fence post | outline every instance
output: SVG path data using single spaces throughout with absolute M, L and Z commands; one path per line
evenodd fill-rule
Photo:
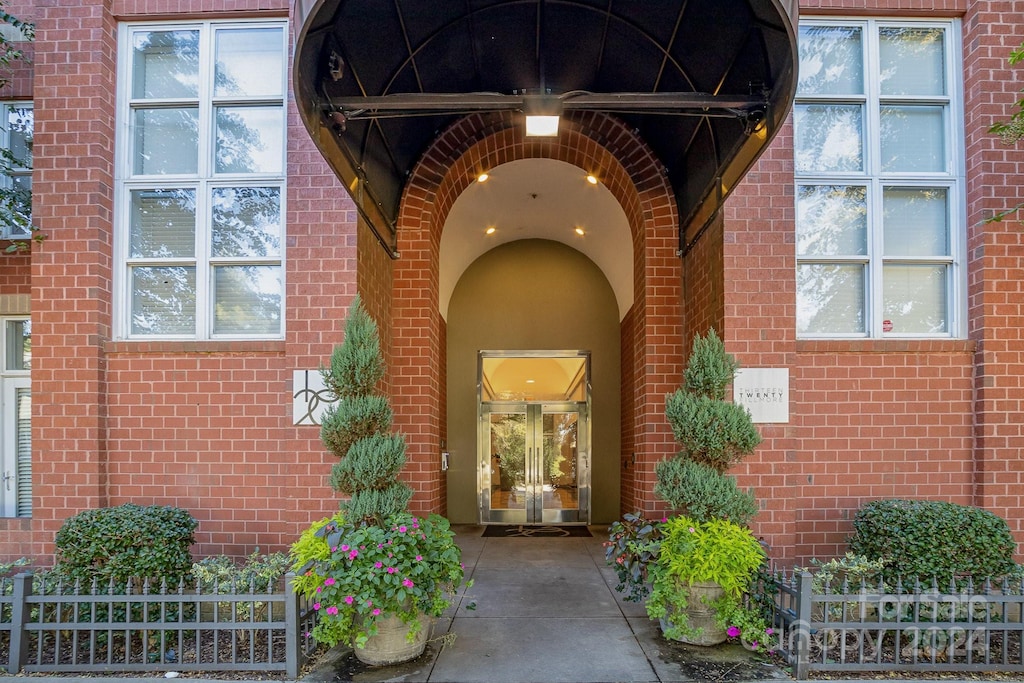
M 286 660 L 286 676 L 291 680 L 297 679 L 300 667 L 300 646 L 301 640 L 299 632 L 300 626 L 299 620 L 298 599 L 294 587 L 295 574 L 289 571 L 285 577 L 285 608 Z
M 794 632 L 795 642 L 795 654 L 794 677 L 799 680 L 807 679 L 809 673 L 810 629 L 812 610 L 812 575 L 806 571 L 799 571 L 796 577 L 797 599 L 797 615 L 796 628 Z
M 31 591 L 33 575 L 29 572 L 23 572 L 13 577 L 12 612 L 9 651 L 8 673 L 17 675 L 26 658 L 28 645 L 25 629 L 30 613 L 27 604 L 27 598 Z

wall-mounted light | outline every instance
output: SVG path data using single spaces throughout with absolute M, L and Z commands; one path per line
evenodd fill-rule
M 495 233 L 496 231 L 496 227 L 492 226 L 488 226 L 485 231 L 486 236 L 487 235 L 491 235 Z
M 576 226 L 574 230 L 576 234 L 580 236 L 584 236 L 585 235 L 585 231 L 583 227 L 579 226 Z
M 559 118 L 562 112 L 562 102 L 558 97 L 547 95 L 529 95 L 524 97 L 524 110 L 526 121 L 526 136 L 550 137 L 558 135 Z
M 477 182 L 482 183 L 486 182 L 489 178 L 490 177 L 488 173 L 486 172 L 482 172 L 476 177 Z
M 587 182 L 591 184 L 592 185 L 597 185 L 599 181 L 597 177 L 593 174 L 588 174 L 586 177 Z

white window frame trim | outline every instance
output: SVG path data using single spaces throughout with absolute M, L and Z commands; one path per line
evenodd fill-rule
M 848 26 L 861 28 L 863 40 L 865 94 L 861 96 L 796 95 L 795 105 L 819 103 L 860 105 L 864 110 L 862 137 L 864 169 L 859 175 L 849 172 L 799 174 L 794 167 L 794 207 L 798 188 L 803 185 L 840 185 L 865 187 L 868 218 L 867 253 L 864 257 L 797 256 L 797 266 L 819 263 L 864 264 L 865 333 L 797 333 L 799 339 L 960 339 L 966 338 L 967 286 L 967 242 L 965 122 L 963 107 L 963 65 L 961 20 L 953 18 L 917 18 L 801 16 L 799 26 Z M 945 258 L 894 257 L 886 259 L 882 253 L 883 228 L 882 219 L 884 188 L 947 188 L 948 198 L 950 254 Z M 940 27 L 945 29 L 944 60 L 947 96 L 941 98 L 921 96 L 882 96 L 880 92 L 878 34 L 881 27 L 908 28 Z M 881 161 L 875 153 L 880 132 L 880 112 L 883 104 L 948 104 L 943 122 L 948 166 L 947 172 L 881 172 Z M 947 331 L 936 334 L 883 332 L 883 268 L 888 263 L 947 264 L 946 289 Z
M 219 19 L 184 21 L 136 21 L 119 23 L 116 101 L 114 185 L 114 327 L 116 339 L 134 341 L 187 341 L 284 340 L 286 331 L 287 289 L 286 245 L 287 241 L 287 159 L 289 84 L 289 24 L 287 19 Z M 128 257 L 132 190 L 193 189 L 196 193 L 196 227 L 206 238 L 196 241 L 195 257 L 166 259 L 166 265 L 194 265 L 196 273 L 196 333 L 187 335 L 132 335 L 131 330 L 132 287 L 129 266 L 138 261 L 160 265 L 160 259 L 132 259 Z M 217 187 L 276 187 L 280 187 L 280 253 L 277 258 L 210 258 L 209 195 Z M 274 26 L 282 28 L 281 98 L 254 96 L 249 98 L 213 95 L 213 63 L 216 45 L 214 28 L 265 28 Z M 132 35 L 136 30 L 200 30 L 199 89 L 195 98 L 134 100 L 131 96 L 131 69 Z M 279 334 L 213 334 L 215 318 L 213 270 L 216 265 L 230 265 L 236 262 L 240 265 L 279 265 L 282 285 Z M 133 115 L 136 103 L 152 107 L 179 105 L 187 100 L 195 101 L 199 111 L 199 154 L 197 174 L 133 175 Z M 219 106 L 275 104 L 282 104 L 283 123 L 280 173 L 214 173 L 215 139 L 214 111 Z

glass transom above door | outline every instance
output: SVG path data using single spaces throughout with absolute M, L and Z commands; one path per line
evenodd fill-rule
M 584 353 L 535 355 L 530 356 L 488 355 L 495 352 L 482 352 L 480 360 L 479 467 L 479 497 L 482 523 L 533 524 L 588 523 L 590 508 L 590 473 L 588 356 Z

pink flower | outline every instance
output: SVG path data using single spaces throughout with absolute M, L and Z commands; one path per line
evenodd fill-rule
M 695 531 L 696 531 L 694 527 L 689 527 L 688 531 L 691 533 L 695 533 Z
M 353 560 L 359 555 L 358 551 L 353 549 L 349 554 L 348 556 L 349 560 Z
M 730 626 L 726 632 L 728 636 L 734 638 L 740 636 L 741 630 L 736 626 Z
M 318 602 L 317 602 L 313 604 L 313 607 L 314 611 L 319 611 L 321 608 L 321 604 Z
M 396 568 L 394 567 L 388 567 L 387 569 L 387 573 L 389 574 L 393 574 L 396 572 Z
M 774 632 L 772 628 L 767 628 L 765 632 L 767 636 L 768 635 L 772 635 Z
M 326 609 L 326 613 L 330 615 L 337 615 L 338 613 L 338 608 L 335 606 L 331 606 Z
M 353 604 L 354 599 L 353 596 L 349 595 L 344 598 L 344 602 L 349 605 Z
M 407 529 L 407 527 L 403 525 L 398 528 L 400 533 L 406 533 Z
M 350 548 L 349 547 L 347 544 L 344 544 L 340 546 L 340 548 L 342 552 L 348 552 Z
M 665 523 L 668 522 L 668 518 L 667 517 L 663 517 L 661 520 L 661 522 Z
M 418 561 L 422 561 L 422 555 L 417 555 L 416 557 L 415 555 L 415 560 Z
M 373 605 L 372 600 L 367 599 L 366 604 L 368 607 L 372 607 Z
M 372 614 L 374 616 L 379 616 L 381 613 L 381 611 L 382 610 L 374 608 L 376 609 L 373 609 Z
M 402 580 L 402 585 L 408 588 L 412 588 L 414 586 L 414 582 L 410 579 L 406 578 Z
M 418 523 L 415 520 L 412 525 L 413 530 L 414 529 L 418 529 L 419 527 Z
M 326 586 L 330 586 L 335 584 L 336 582 L 334 578 L 330 577 L 329 577 L 324 580 L 324 585 Z
M 337 551 L 338 550 L 337 546 L 335 546 L 331 548 L 331 551 L 332 553 Z
M 383 567 L 382 562 L 378 561 L 374 563 L 374 568 L 379 569 Z

